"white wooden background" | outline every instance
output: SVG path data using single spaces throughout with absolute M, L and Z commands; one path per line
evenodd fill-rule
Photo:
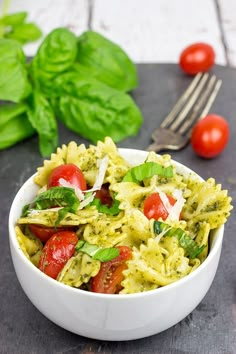
M 212 45 L 216 52 L 216 60 L 218 64 L 236 67 L 236 0 L 11 0 L 10 7 L 10 12 L 25 10 L 29 12 L 29 19 L 37 23 L 45 35 L 54 28 L 64 26 L 70 28 L 78 35 L 87 29 L 93 29 L 103 34 L 123 47 L 136 63 L 165 62 L 176 63 L 183 48 L 194 42 L 203 41 Z M 26 55 L 34 55 L 40 42 L 25 46 Z

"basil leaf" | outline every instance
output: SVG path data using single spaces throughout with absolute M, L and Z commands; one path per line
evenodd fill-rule
M 109 86 L 125 92 L 129 91 L 136 87 L 138 82 L 136 66 L 135 65 L 121 47 L 111 41 L 95 31 L 87 31 L 78 37 L 78 53 L 77 58 L 78 62 L 95 75 L 98 80 L 108 85 Z
M 30 82 L 28 78 L 28 74 L 26 64 L 26 59 L 21 47 L 19 43 L 13 40 L 2 38 L 4 39 L 0 39 L 0 100 L 3 100 L 15 102 L 19 102 L 29 96 L 31 90 L 31 86 Z
M 34 92 L 28 100 L 29 104 L 29 108 L 27 112 L 28 118 L 30 122 L 39 135 L 39 146 L 42 156 L 48 156 L 55 150 L 58 145 L 58 130 L 55 115 L 50 103 L 45 96 L 35 89 Z
M 58 116 L 66 126 L 69 129 L 90 140 L 95 143 L 99 140 L 104 140 L 106 136 L 110 136 L 115 143 L 127 137 L 136 135 L 143 121 L 142 115 L 138 107 L 129 95 L 114 89 L 93 78 L 81 76 L 74 72 L 68 72 L 57 77 L 53 84 L 54 93 L 58 98 L 56 102 L 55 107 Z
M 35 131 L 32 126 L 28 119 L 26 114 L 27 106 L 23 104 L 7 104 L 0 106 L 0 150 L 4 149 L 13 145 L 33 135 Z
M 36 24 L 32 23 L 23 23 L 21 24 L 13 27 L 5 36 L 6 38 L 13 39 L 21 43 L 22 44 L 26 44 L 26 43 L 38 40 L 42 35 L 42 33 L 38 26 Z
M 13 39 L 23 44 L 37 40 L 42 36 L 42 33 L 38 26 L 34 23 L 26 23 L 27 12 L 16 12 L 18 13 L 9 14 L 4 16 L 0 18 L 0 37 L 3 38 Z
M 64 218 L 69 211 L 70 213 L 70 207 L 66 206 L 68 207 L 65 207 L 59 210 L 58 213 L 58 217 L 55 223 L 55 227 L 58 226 L 58 225 Z
M 116 247 L 106 248 L 102 248 L 96 245 L 91 244 L 85 241 L 79 240 L 75 248 L 77 250 L 76 251 L 85 253 L 91 257 L 95 260 L 98 260 L 102 262 L 106 262 L 111 260 L 115 258 L 119 255 L 120 252 L 119 249 L 115 248 Z
M 157 163 L 153 162 L 146 162 L 142 164 L 134 167 L 130 169 L 124 177 L 122 182 L 131 182 L 138 183 L 144 180 L 144 179 L 153 177 L 155 175 L 159 175 L 163 177 L 167 177 L 168 178 L 173 176 L 173 170 L 172 166 L 166 167 L 164 167 Z
M 74 62 L 76 58 L 77 52 L 77 38 L 72 32 L 65 28 L 57 28 L 49 33 L 45 38 L 41 44 L 36 54 L 31 63 L 31 71 L 33 80 L 37 86 L 39 86 L 42 91 L 48 95 L 52 95 L 54 91 L 53 82 L 52 80 L 62 73 L 66 71 L 71 67 Z
M 205 247 L 205 245 L 199 247 L 197 243 L 190 237 L 180 228 L 174 228 L 165 223 L 157 221 L 154 221 L 154 231 L 157 235 L 163 232 L 165 233 L 164 236 L 171 237 L 173 236 L 177 238 L 181 247 L 185 249 L 187 255 L 192 259 L 196 258 L 203 250 Z
M 24 11 L 20 12 L 19 12 L 11 14 L 6 15 L 0 18 L 0 24 L 3 24 L 7 26 L 16 26 L 20 25 L 25 22 L 27 16 L 27 12 L 22 12 Z
M 98 260 L 102 262 L 106 262 L 111 260 L 119 256 L 120 251 L 116 248 L 106 248 L 102 249 L 99 249 L 95 254 L 93 257 L 93 259 Z
M 119 214 L 120 211 L 119 206 L 120 202 L 119 201 L 115 199 L 111 207 L 109 207 L 106 205 L 102 204 L 101 200 L 98 198 L 94 198 L 90 205 L 95 205 L 98 211 L 105 214 L 110 215 L 115 215 Z
M 57 206 L 67 207 L 67 211 L 74 213 L 76 212 L 79 206 L 80 202 L 75 193 L 74 189 L 65 187 L 53 187 L 40 194 L 29 204 L 24 206 L 22 212 L 22 216 L 26 216 L 32 207 L 37 210 L 41 210 L 46 209 Z M 63 214 L 65 212 L 60 212 L 62 213 L 58 215 L 61 220 Z

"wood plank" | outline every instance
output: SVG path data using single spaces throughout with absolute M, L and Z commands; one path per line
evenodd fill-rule
M 236 1 L 234 0 L 218 0 L 219 7 L 222 27 L 224 35 L 225 44 L 227 53 L 228 64 L 233 67 L 236 67 Z
M 10 12 L 25 10 L 29 12 L 29 19 L 38 23 L 45 35 L 55 28 L 61 26 L 69 27 L 78 35 L 88 28 L 89 16 L 89 5 L 93 4 L 91 27 L 119 44 L 125 49 L 135 62 L 177 62 L 182 49 L 191 43 L 198 41 L 208 42 L 215 48 L 217 56 L 217 63 L 226 65 L 225 44 L 228 49 L 228 58 L 231 65 L 236 65 L 236 38 L 235 34 L 236 12 L 236 4 L 234 0 L 178 0 L 148 0 L 144 1 L 136 0 L 126 0 L 123 7 L 120 0 L 68 0 L 42 0 L 38 1 L 26 0 L 12 0 L 10 4 Z M 27 45 L 25 49 L 27 55 L 34 55 L 40 42 Z M 220 17 L 225 38 L 225 43 L 222 43 L 221 33 L 216 5 L 219 1 Z
M 111 5 L 111 0 L 95 0 L 92 19 L 92 28 L 98 31 L 121 45 L 136 62 L 177 62 L 181 51 L 184 47 L 194 42 L 201 41 L 208 42 L 215 48 L 217 56 L 217 63 L 222 64 L 226 64 L 224 48 L 221 41 L 221 35 L 218 22 L 218 18 L 215 4 L 213 0 L 173 0 L 169 1 L 163 0 L 147 0 L 143 1 L 131 0 L 126 0 L 123 7 L 120 0 L 113 0 Z

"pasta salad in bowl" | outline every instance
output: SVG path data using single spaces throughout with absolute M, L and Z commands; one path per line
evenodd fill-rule
M 226 191 L 212 178 L 205 181 L 190 169 L 172 160 L 169 155 L 158 155 L 154 153 L 130 149 L 118 149 L 112 140 L 108 137 L 104 141 L 88 147 L 71 142 L 58 149 L 21 188 L 13 201 L 9 218 L 10 243 L 12 257 L 17 276 L 27 296 L 42 313 L 57 324 L 75 333 L 96 339 L 111 340 L 127 340 L 140 338 L 160 332 L 179 322 L 195 308 L 206 294 L 214 278 L 220 256 L 225 224 L 232 208 L 231 200 Z

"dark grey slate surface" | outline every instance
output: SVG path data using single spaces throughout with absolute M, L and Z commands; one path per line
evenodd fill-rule
M 160 334 L 134 341 L 122 342 L 109 342 L 92 340 L 72 334 L 57 326 L 44 317 L 29 301 L 24 294 L 16 278 L 10 256 L 8 238 L 8 216 L 10 205 L 16 192 L 27 178 L 35 171 L 36 167 L 41 165 L 43 160 L 38 152 L 37 138 L 33 138 L 27 141 L 7 150 L 0 152 L 1 167 L 0 172 L 0 195 L 1 199 L 0 210 L 0 239 L 1 243 L 0 272 L 0 353 L 36 353 L 107 353 L 131 353 L 142 354 L 150 353 L 169 354 L 192 353 L 231 354 L 236 353 L 236 211 L 234 210 L 226 226 L 222 254 L 217 274 L 213 283 L 208 293 L 199 306 L 186 318 L 180 323 Z M 128 139 L 117 145 L 124 147 L 144 149 L 148 146 L 152 130 L 156 128 L 185 88 L 190 80 L 180 72 L 177 65 L 159 64 L 143 64 L 138 66 L 140 80 L 139 87 L 134 93 L 134 97 L 141 108 L 145 118 L 144 124 L 138 135 L 134 138 Z M 172 153 L 172 157 L 180 162 L 185 164 L 205 178 L 212 176 L 227 189 L 235 201 L 236 195 L 236 70 L 217 66 L 213 70 L 223 81 L 223 86 L 217 99 L 211 111 L 227 117 L 231 127 L 231 138 L 227 148 L 217 159 L 205 160 L 198 157 L 193 153 L 190 146 L 179 152 Z M 62 127 L 60 127 L 60 144 L 74 140 L 80 143 L 89 143 Z

